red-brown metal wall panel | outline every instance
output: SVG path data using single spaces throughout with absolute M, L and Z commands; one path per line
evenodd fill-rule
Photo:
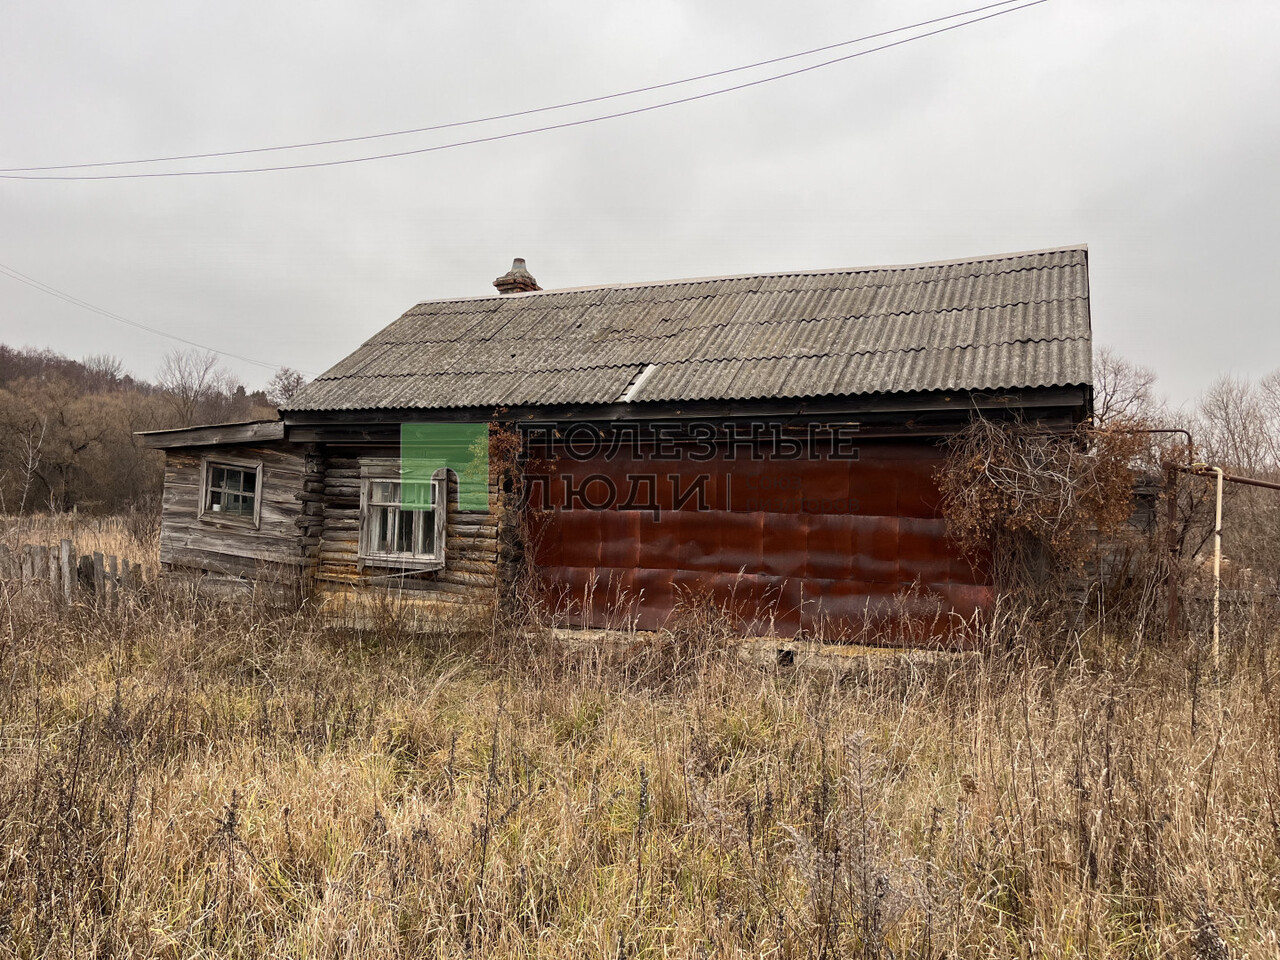
M 880 641 L 902 643 L 964 643 L 966 634 L 955 625 L 990 605 L 992 593 L 982 572 L 960 556 L 946 537 L 934 473 L 941 461 L 941 450 L 928 442 L 881 440 L 861 443 L 857 459 L 772 459 L 728 458 L 722 448 L 709 462 L 652 458 L 625 451 L 584 460 L 561 460 L 531 498 L 530 513 L 535 562 L 564 622 L 574 626 L 660 628 L 680 602 L 706 598 L 733 610 L 748 633 L 786 636 L 817 632 L 829 637 L 865 635 L 869 624 Z M 637 477 L 652 478 L 653 510 L 623 509 Z M 705 510 L 692 498 L 674 510 L 676 483 L 683 492 L 701 481 L 706 491 Z M 582 486 L 587 477 L 609 477 L 616 495 L 599 479 Z M 647 495 L 651 481 L 641 481 L 638 488 Z

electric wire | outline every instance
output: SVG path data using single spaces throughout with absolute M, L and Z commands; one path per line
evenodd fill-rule
M 757 62 L 610 94 L 480 118 L 382 133 L 274 146 L 140 159 L 8 168 L 0 168 L 0 173 L 23 173 L 184 161 L 329 146 L 423 133 L 516 118 L 596 103 L 663 89 L 775 64 L 854 44 L 1015 3 L 1018 0 L 999 0 L 993 3 L 900 27 Z
M 191 340 L 148 325 L 117 314 L 55 288 L 0 262 L 0 274 L 16 281 L 27 285 L 44 293 L 101 316 L 156 335 L 180 342 L 189 346 L 209 351 L 213 353 L 274 371 L 284 365 L 270 363 L 227 351 Z M 312 376 L 309 371 L 298 371 Z
M 1049 0 L 1031 0 L 1024 3 L 894 41 L 774 75 L 659 103 L 586 118 L 395 152 L 341 159 L 260 167 L 100 174 L 56 175 L 34 175 L 30 173 L 0 172 L 0 179 L 72 181 L 135 179 L 262 173 L 339 166 L 417 155 L 582 126 L 587 124 L 641 114 L 742 90 L 798 75 L 978 23 L 1044 3 Z M 192 159 L 341 143 L 484 122 L 476 120 L 411 131 L 280 147 L 227 152 L 170 159 Z M 10 168 L 14 170 L 66 169 L 148 162 L 161 162 L 161 157 L 153 161 L 115 161 L 96 164 L 79 164 L 45 168 Z M 540 108 L 509 115 L 515 117 L 575 105 L 568 104 L 555 107 Z M 577 102 L 588 103 L 627 95 L 638 90 Z M 914 28 L 904 27 L 863 38 L 868 39 Z M 967 14 L 956 14 L 919 24 L 925 25 Z M 794 54 L 761 63 L 766 64 L 805 55 Z M 646 89 L 656 89 L 690 81 L 673 81 Z M 847 41 L 816 50 L 828 49 L 862 41 Z M 713 76 L 748 68 L 744 67 L 707 75 Z M 975 8 L 974 12 L 989 9 L 993 6 Z

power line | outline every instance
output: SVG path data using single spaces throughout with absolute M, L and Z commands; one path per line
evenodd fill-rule
M 999 0 L 986 5 L 900 27 L 753 63 L 614 93 L 486 117 L 383 133 L 274 146 L 131 160 L 93 162 L 11 168 L 0 168 L 0 173 L 31 173 L 47 171 L 158 163 L 235 156 L 336 145 L 437 131 L 527 116 L 601 102 L 672 87 L 766 66 L 823 52 L 1011 4 L 1018 0 Z
M 274 371 L 283 365 L 269 363 L 226 351 L 191 340 L 119 315 L 55 288 L 0 262 L 0 275 L 5 276 L 66 302 L 104 317 L 159 336 L 173 340 L 226 357 L 248 363 Z M 310 371 L 298 371 L 312 375 Z
M 750 65 L 620 93 L 478 120 L 464 121 L 413 130 L 293 145 L 135 161 L 115 161 L 87 164 L 72 164 L 53 167 L 11 168 L 10 172 L 0 171 L 0 179 L 77 181 L 223 175 L 274 172 L 346 165 L 428 153 L 580 126 L 601 121 L 636 115 L 745 89 L 801 74 L 947 32 L 1041 4 L 1048 0 L 1034 0 L 888 43 L 763 78 L 659 103 L 592 117 L 408 150 L 344 159 L 262 167 L 110 174 L 36 175 L 24 171 L 74 169 L 187 159 L 198 159 L 336 144 L 450 128 L 521 116 L 606 100 L 676 85 L 778 62 L 907 30 L 1003 5 L 1011 0 L 998 3 L 841 43 Z

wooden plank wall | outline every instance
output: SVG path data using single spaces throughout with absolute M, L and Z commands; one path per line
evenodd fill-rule
M 360 458 L 350 450 L 330 450 L 324 462 L 322 533 L 315 547 L 317 562 L 315 590 L 319 595 L 349 596 L 351 587 L 362 587 L 417 599 L 467 603 L 489 603 L 495 598 L 498 581 L 498 490 L 496 484 L 490 484 L 490 511 L 462 511 L 457 508 L 457 481 L 451 477 L 446 530 L 444 569 L 433 571 L 404 571 L 388 566 L 361 565 L 358 558 L 359 540 Z M 387 451 L 360 451 L 368 456 L 387 456 Z
M 233 578 L 296 580 L 305 560 L 302 528 L 304 477 L 308 465 L 305 447 L 281 445 L 236 445 L 167 450 L 159 560 L 167 568 L 188 568 Z M 259 528 L 233 522 L 199 517 L 201 469 L 205 458 L 216 459 L 221 456 L 239 460 L 262 460 L 261 502 Z

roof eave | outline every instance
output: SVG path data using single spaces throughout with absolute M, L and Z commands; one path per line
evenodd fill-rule
M 282 419 L 235 422 L 150 431 L 139 431 L 135 433 L 146 447 L 154 449 L 169 449 L 186 447 L 249 443 L 282 440 L 285 435 L 285 424 Z

